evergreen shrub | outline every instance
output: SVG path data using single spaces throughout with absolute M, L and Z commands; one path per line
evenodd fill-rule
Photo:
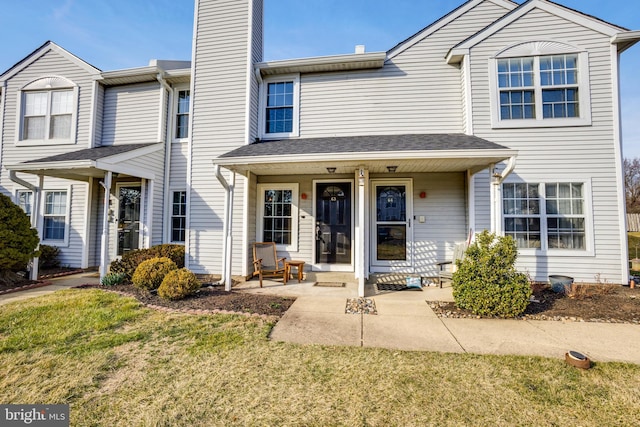
M 158 295 L 162 298 L 170 300 L 179 300 L 193 294 L 200 289 L 201 285 L 195 274 L 186 268 L 171 271 L 166 275 L 158 289 Z
M 515 242 L 511 236 L 498 236 L 485 230 L 483 233 L 479 234 L 467 250 L 463 259 L 458 261 L 458 269 L 453 275 L 453 296 L 457 306 L 479 315 L 507 317 L 514 317 L 523 313 L 529 303 L 532 292 L 530 284 L 526 275 L 517 271 L 515 266 L 518 250 Z
M 136 269 L 132 277 L 132 282 L 135 287 L 149 291 L 157 289 L 161 284 L 166 275 L 171 271 L 177 269 L 175 262 L 166 257 L 162 257 L 158 258 L 154 258 L 141 262 L 139 266 Z

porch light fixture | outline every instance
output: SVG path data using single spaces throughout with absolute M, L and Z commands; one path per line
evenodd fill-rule
M 386 166 L 387 169 L 389 173 L 395 173 L 397 169 L 397 166 Z
M 326 168 L 328 173 L 330 174 L 334 174 L 336 171 L 336 167 L 328 167 Z

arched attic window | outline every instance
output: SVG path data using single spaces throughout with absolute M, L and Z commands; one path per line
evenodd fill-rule
M 29 83 L 20 90 L 19 99 L 19 142 L 27 144 L 69 144 L 75 141 L 78 90 L 76 84 L 66 78 L 57 76 L 48 76 L 40 78 Z
M 591 112 L 588 67 L 588 53 L 580 48 L 556 41 L 532 41 L 511 46 L 497 53 L 490 61 L 490 79 L 492 94 L 492 124 L 494 128 L 537 127 L 575 126 L 591 124 Z

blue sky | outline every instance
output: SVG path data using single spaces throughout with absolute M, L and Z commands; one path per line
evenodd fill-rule
M 147 65 L 150 59 L 190 59 L 192 35 L 193 0 L 13 0 L 3 5 L 3 12 L 0 16 L 0 72 L 5 71 L 46 41 L 51 40 L 100 69 L 109 70 Z M 351 53 L 356 44 L 365 44 L 368 51 L 385 51 L 460 5 L 465 0 L 265 0 L 265 59 L 269 60 Z M 637 82 L 637 72 L 640 68 L 640 46 L 635 46 L 623 54 L 621 62 L 621 76 L 624 150 L 626 157 L 640 157 L 640 86 Z M 640 30 L 640 2 L 633 0 L 555 0 L 562 4 L 632 30 Z

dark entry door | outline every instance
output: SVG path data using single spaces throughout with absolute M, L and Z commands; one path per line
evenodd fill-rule
M 140 213 L 141 186 L 121 186 L 119 189 L 119 205 L 118 228 L 118 240 L 117 255 L 120 256 L 134 249 L 139 249 Z
M 316 263 L 337 264 L 351 264 L 351 182 L 338 182 L 336 183 L 316 183 Z

